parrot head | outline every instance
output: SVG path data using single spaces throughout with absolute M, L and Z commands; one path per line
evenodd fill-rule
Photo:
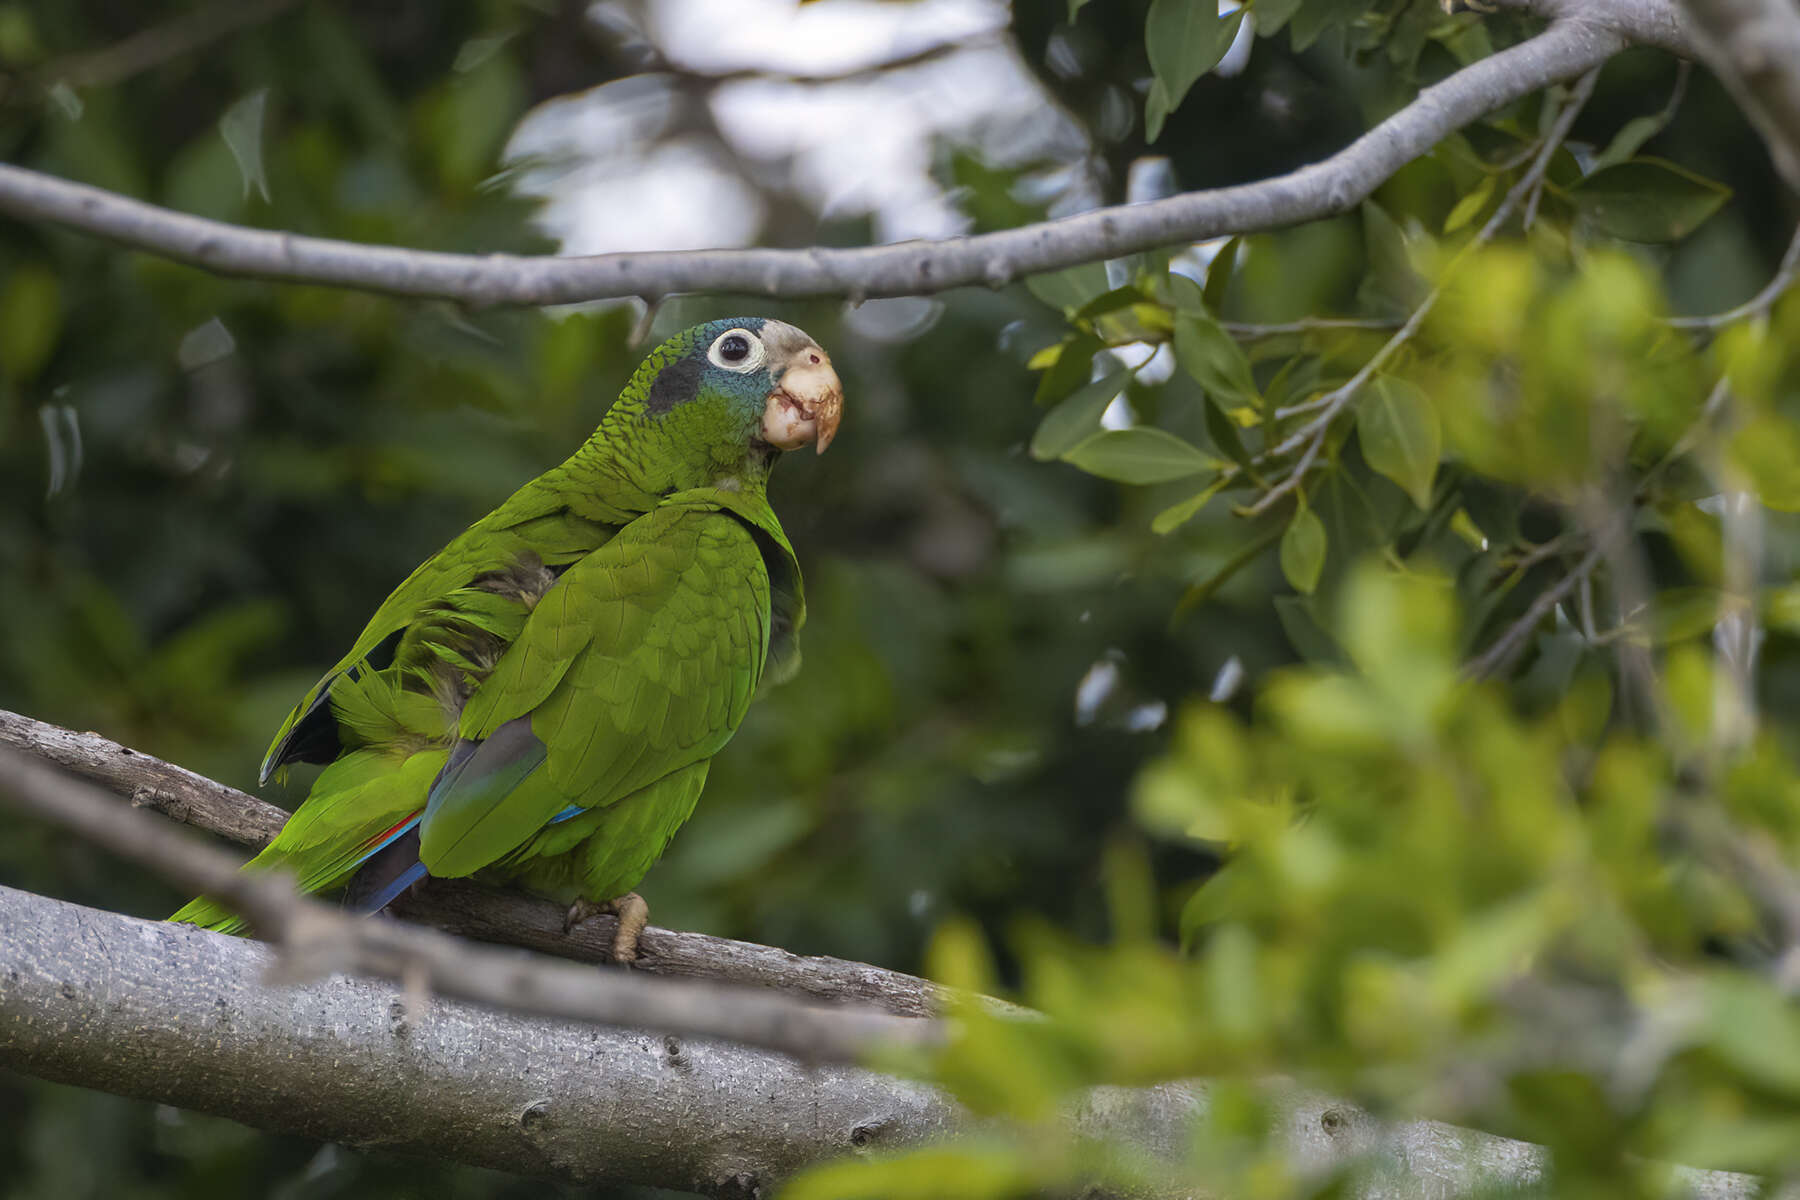
M 593 438 L 618 473 L 652 496 L 700 486 L 759 486 L 779 453 L 814 445 L 821 454 L 837 433 L 843 406 L 842 386 L 826 352 L 805 332 L 784 322 L 755 316 L 713 321 L 687 329 L 654 348 L 638 368 Z
M 686 440 L 711 442 L 724 454 L 773 449 L 787 451 L 813 444 L 821 454 L 837 432 L 843 406 L 842 387 L 825 351 L 804 331 L 778 320 L 748 317 L 718 320 L 684 330 L 650 352 L 625 394 L 642 397 L 641 420 L 679 433 Z

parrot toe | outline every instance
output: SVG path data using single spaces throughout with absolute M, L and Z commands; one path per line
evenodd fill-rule
M 606 907 L 617 916 L 618 922 L 611 950 L 613 961 L 621 965 L 629 965 L 638 958 L 639 939 L 648 922 L 648 905 L 637 893 L 633 892 L 612 900 Z
M 577 927 L 593 917 L 611 912 L 610 908 L 606 905 L 584 899 L 580 899 L 571 904 L 565 916 L 563 931 L 565 935 L 572 933 Z
M 568 934 L 585 921 L 599 915 L 613 915 L 617 917 L 617 927 L 611 946 L 611 959 L 619 965 L 629 965 L 637 959 L 639 939 L 648 922 L 648 905 L 638 893 L 632 892 L 603 903 L 598 903 L 583 899 L 572 903 L 565 917 L 564 932 Z

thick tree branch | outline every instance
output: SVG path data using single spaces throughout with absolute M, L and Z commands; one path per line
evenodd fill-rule
M 426 1154 L 540 1177 L 583 1182 L 617 1181 L 747 1197 L 806 1163 L 865 1145 L 891 1145 L 947 1133 L 960 1119 L 954 1105 L 933 1090 L 856 1069 L 816 1065 L 745 1047 L 503 1014 L 439 998 L 413 1021 L 402 989 L 379 981 L 336 978 L 301 987 L 268 987 L 263 981 L 277 959 L 268 947 L 183 926 L 136 920 L 0 888 L 0 1066 L 70 1083 L 219 1114 L 263 1128 L 301 1133 L 357 1146 Z
M 279 830 L 289 814 L 257 798 L 92 733 L 79 733 L 0 709 L 0 744 L 34 755 L 129 798 L 134 806 L 149 808 L 247 847 L 261 849 Z M 865 1005 L 903 1016 L 934 1016 L 941 1002 L 940 990 L 928 981 L 865 964 L 821 956 L 799 956 L 774 947 L 652 927 L 644 932 L 634 970 L 778 989 L 823 1001 Z M 464 881 L 439 880 L 396 902 L 397 914 L 477 940 L 515 945 L 579 961 L 608 962 L 614 918 L 598 916 L 565 935 L 562 907 L 514 893 L 500 892 Z
M 1151 203 L 1112 207 L 1035 225 L 978 236 L 850 249 L 757 249 L 630 253 L 582 257 L 485 256 L 405 250 L 246 228 L 195 217 L 19 167 L 0 164 L 0 211 L 16 218 L 59 224 L 222 274 L 350 287 L 398 295 L 452 299 L 474 306 L 555 304 L 631 295 L 652 299 L 679 292 L 712 291 L 787 297 L 832 295 L 856 298 L 928 294 L 968 285 L 1001 286 L 1023 276 L 1183 242 L 1283 227 L 1351 210 L 1392 174 L 1452 132 L 1535 90 L 1588 72 L 1633 41 L 1679 48 L 1685 44 L 1679 19 L 1665 0 L 1584 0 L 1566 5 L 1538 0 L 1539 8 L 1559 14 L 1543 34 L 1477 62 L 1421 92 L 1415 100 L 1337 154 L 1282 177 L 1248 185 L 1184 194 Z
M 401 980 L 422 999 L 427 988 L 489 1006 L 559 1018 L 726 1039 L 809 1059 L 854 1061 L 885 1047 L 927 1047 L 940 1041 L 944 1033 L 938 1021 L 896 1017 L 859 1008 L 818 1006 L 759 989 L 685 980 L 654 980 L 631 971 L 597 971 L 567 963 L 465 944 L 430 929 L 347 915 L 298 894 L 285 874 L 241 871 L 235 859 L 150 816 L 124 809 L 100 790 L 18 752 L 0 749 L 0 800 L 178 883 L 225 901 L 279 947 L 286 976 L 308 979 L 337 970 Z
M 813 1065 L 743 1047 L 503 1014 L 439 997 L 414 1021 L 401 988 L 380 981 L 338 978 L 301 987 L 270 988 L 264 981 L 275 956 L 265 946 L 179 926 L 124 917 L 0 887 L 0 1068 L 365 1148 L 420 1154 L 566 1182 L 647 1184 L 733 1197 L 760 1195 L 806 1164 L 841 1155 L 891 1149 L 967 1130 L 967 1114 L 932 1088 L 848 1067 Z M 1292 1088 L 1272 1091 L 1270 1109 L 1294 1169 L 1311 1174 L 1353 1167 L 1351 1197 L 1454 1196 L 1541 1184 L 1548 1160 L 1542 1148 L 1432 1121 L 1387 1122 L 1347 1104 Z M 1138 1090 L 1098 1088 L 1069 1112 L 1070 1134 L 1107 1140 L 1171 1163 L 1191 1144 L 1191 1124 L 1207 1110 L 1207 1085 L 1191 1082 Z M 1759 1195 L 1760 1181 L 1739 1174 L 1681 1171 L 1690 1194 L 1731 1200 Z M 1171 1175 L 1170 1194 L 1193 1192 Z

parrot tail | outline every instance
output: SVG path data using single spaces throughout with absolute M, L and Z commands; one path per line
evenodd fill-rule
M 420 750 L 398 762 L 392 751 L 369 749 L 346 754 L 321 772 L 305 804 L 292 816 L 277 837 L 245 867 L 250 870 L 285 870 L 294 876 L 297 887 L 304 893 L 327 891 L 345 884 L 360 866 L 385 848 L 412 835 L 416 862 L 416 828 L 432 783 L 447 758 L 447 749 Z M 186 905 L 169 919 L 225 933 L 243 933 L 246 922 L 227 906 L 204 895 Z

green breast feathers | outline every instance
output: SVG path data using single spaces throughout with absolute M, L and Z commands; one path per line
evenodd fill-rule
M 381 605 L 348 653 L 310 690 L 282 725 L 261 767 L 264 781 L 291 763 L 325 763 L 303 804 L 248 869 L 287 869 L 306 892 L 343 888 L 355 909 L 377 912 L 424 878 L 479 875 L 571 905 L 570 921 L 604 910 L 620 915 L 614 958 L 630 962 L 648 910 L 632 891 L 695 807 L 712 758 L 732 737 L 760 686 L 784 680 L 799 666 L 797 635 L 806 615 L 799 565 L 765 494 L 769 470 L 783 451 L 828 445 L 841 419 L 842 389 L 826 354 L 806 333 L 776 320 L 737 318 L 691 328 L 656 348 L 636 372 L 595 433 L 569 460 L 528 484 L 415 570 Z M 244 923 L 228 909 L 202 896 L 172 918 L 232 933 Z

